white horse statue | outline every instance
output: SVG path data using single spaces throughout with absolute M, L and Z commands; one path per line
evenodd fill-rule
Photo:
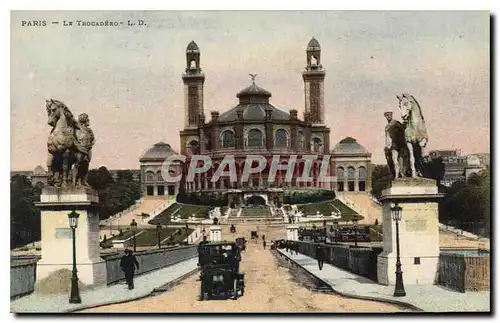
M 402 96 L 397 96 L 399 103 L 398 108 L 399 108 L 405 129 L 404 131 L 406 144 L 408 148 L 411 171 L 412 177 L 423 177 L 423 150 L 427 144 L 428 140 L 427 132 L 424 118 L 420 106 L 414 97 L 411 95 L 403 93 Z

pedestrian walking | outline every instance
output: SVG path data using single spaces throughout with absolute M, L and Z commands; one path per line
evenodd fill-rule
M 135 269 L 139 270 L 139 264 L 136 258 L 133 254 L 132 250 L 128 249 L 125 250 L 125 255 L 121 258 L 120 265 L 121 268 L 125 275 L 126 282 L 128 286 L 129 290 L 135 289 L 134 288 L 134 280 L 133 282 L 134 277 Z
M 325 252 L 323 247 L 318 243 L 317 242 L 315 249 L 315 255 L 318 262 L 319 271 L 320 270 L 322 270 L 324 262 L 325 256 Z
M 266 242 L 267 241 L 263 240 L 263 248 L 266 249 Z
M 290 242 L 288 241 L 285 242 L 286 251 L 288 254 L 290 247 Z

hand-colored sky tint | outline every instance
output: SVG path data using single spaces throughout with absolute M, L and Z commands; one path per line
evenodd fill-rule
M 88 112 L 97 141 L 93 151 L 92 167 L 105 165 L 109 168 L 139 168 L 139 157 L 156 142 L 165 141 L 178 151 L 180 131 L 184 123 L 182 74 L 185 68 L 185 47 L 194 39 L 201 49 L 201 65 L 206 77 L 204 95 L 205 113 L 208 119 L 211 110 L 224 111 L 237 104 L 236 93 L 251 83 L 248 73 L 258 73 L 256 83 L 272 93 L 271 103 L 284 110 L 297 109 L 302 119 L 304 107 L 304 95 L 302 73 L 306 63 L 305 48 L 311 37 L 318 38 L 322 49 L 321 62 L 326 71 L 325 90 L 326 123 L 331 129 L 330 141 L 332 146 L 345 137 L 351 136 L 373 153 L 372 162 L 385 163 L 383 152 L 385 119 L 382 112 L 391 110 L 399 118 L 395 94 L 405 92 L 413 94 L 420 103 L 427 125 L 429 140 L 426 150 L 460 148 L 463 153 L 488 152 L 490 148 L 489 33 L 489 12 L 463 12 L 304 11 L 234 11 L 216 12 L 160 11 L 128 12 L 108 11 L 62 12 L 41 11 L 37 12 L 13 12 L 11 22 L 11 170 L 29 170 L 40 164 L 45 165 L 47 136 L 50 130 L 45 110 L 45 98 L 53 97 L 65 102 L 75 115 Z M 147 27 L 65 27 L 49 24 L 54 20 L 107 20 L 122 21 L 144 19 Z M 21 20 L 47 19 L 47 27 L 21 27 Z

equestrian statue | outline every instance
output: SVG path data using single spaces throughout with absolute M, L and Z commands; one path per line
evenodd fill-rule
M 48 123 L 52 128 L 47 141 L 48 155 L 47 161 L 48 173 L 48 183 L 50 186 L 63 187 L 68 187 L 68 185 L 89 187 L 87 180 L 87 176 L 92 155 L 91 149 L 95 143 L 95 138 L 92 129 L 90 128 L 88 115 L 84 113 L 80 114 L 77 121 L 70 110 L 63 102 L 54 99 L 46 100 L 46 109 L 48 116 Z
M 428 141 L 427 132 L 425 122 L 420 106 L 414 97 L 408 94 L 402 94 L 402 96 L 396 96 L 399 102 L 398 108 L 401 113 L 402 123 L 392 118 L 392 112 L 383 113 L 388 122 L 385 128 L 386 138 L 384 150 L 388 166 L 392 174 L 394 179 L 402 177 L 423 177 L 423 151 Z

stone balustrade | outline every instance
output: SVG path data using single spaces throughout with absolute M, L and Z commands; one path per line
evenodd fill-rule
M 179 263 L 190 259 L 197 256 L 197 245 L 190 245 L 188 246 L 181 246 L 174 248 L 166 248 L 137 252 L 135 255 L 139 263 L 140 269 L 135 273 L 138 275 L 146 273 Z M 11 282 L 10 293 L 11 299 L 23 296 L 32 293 L 35 289 L 37 261 L 32 261 L 28 262 L 11 264 L 10 273 Z M 102 255 L 106 263 L 107 277 L 107 285 L 116 283 L 124 279 L 124 274 L 120 267 L 120 261 L 123 254 Z

